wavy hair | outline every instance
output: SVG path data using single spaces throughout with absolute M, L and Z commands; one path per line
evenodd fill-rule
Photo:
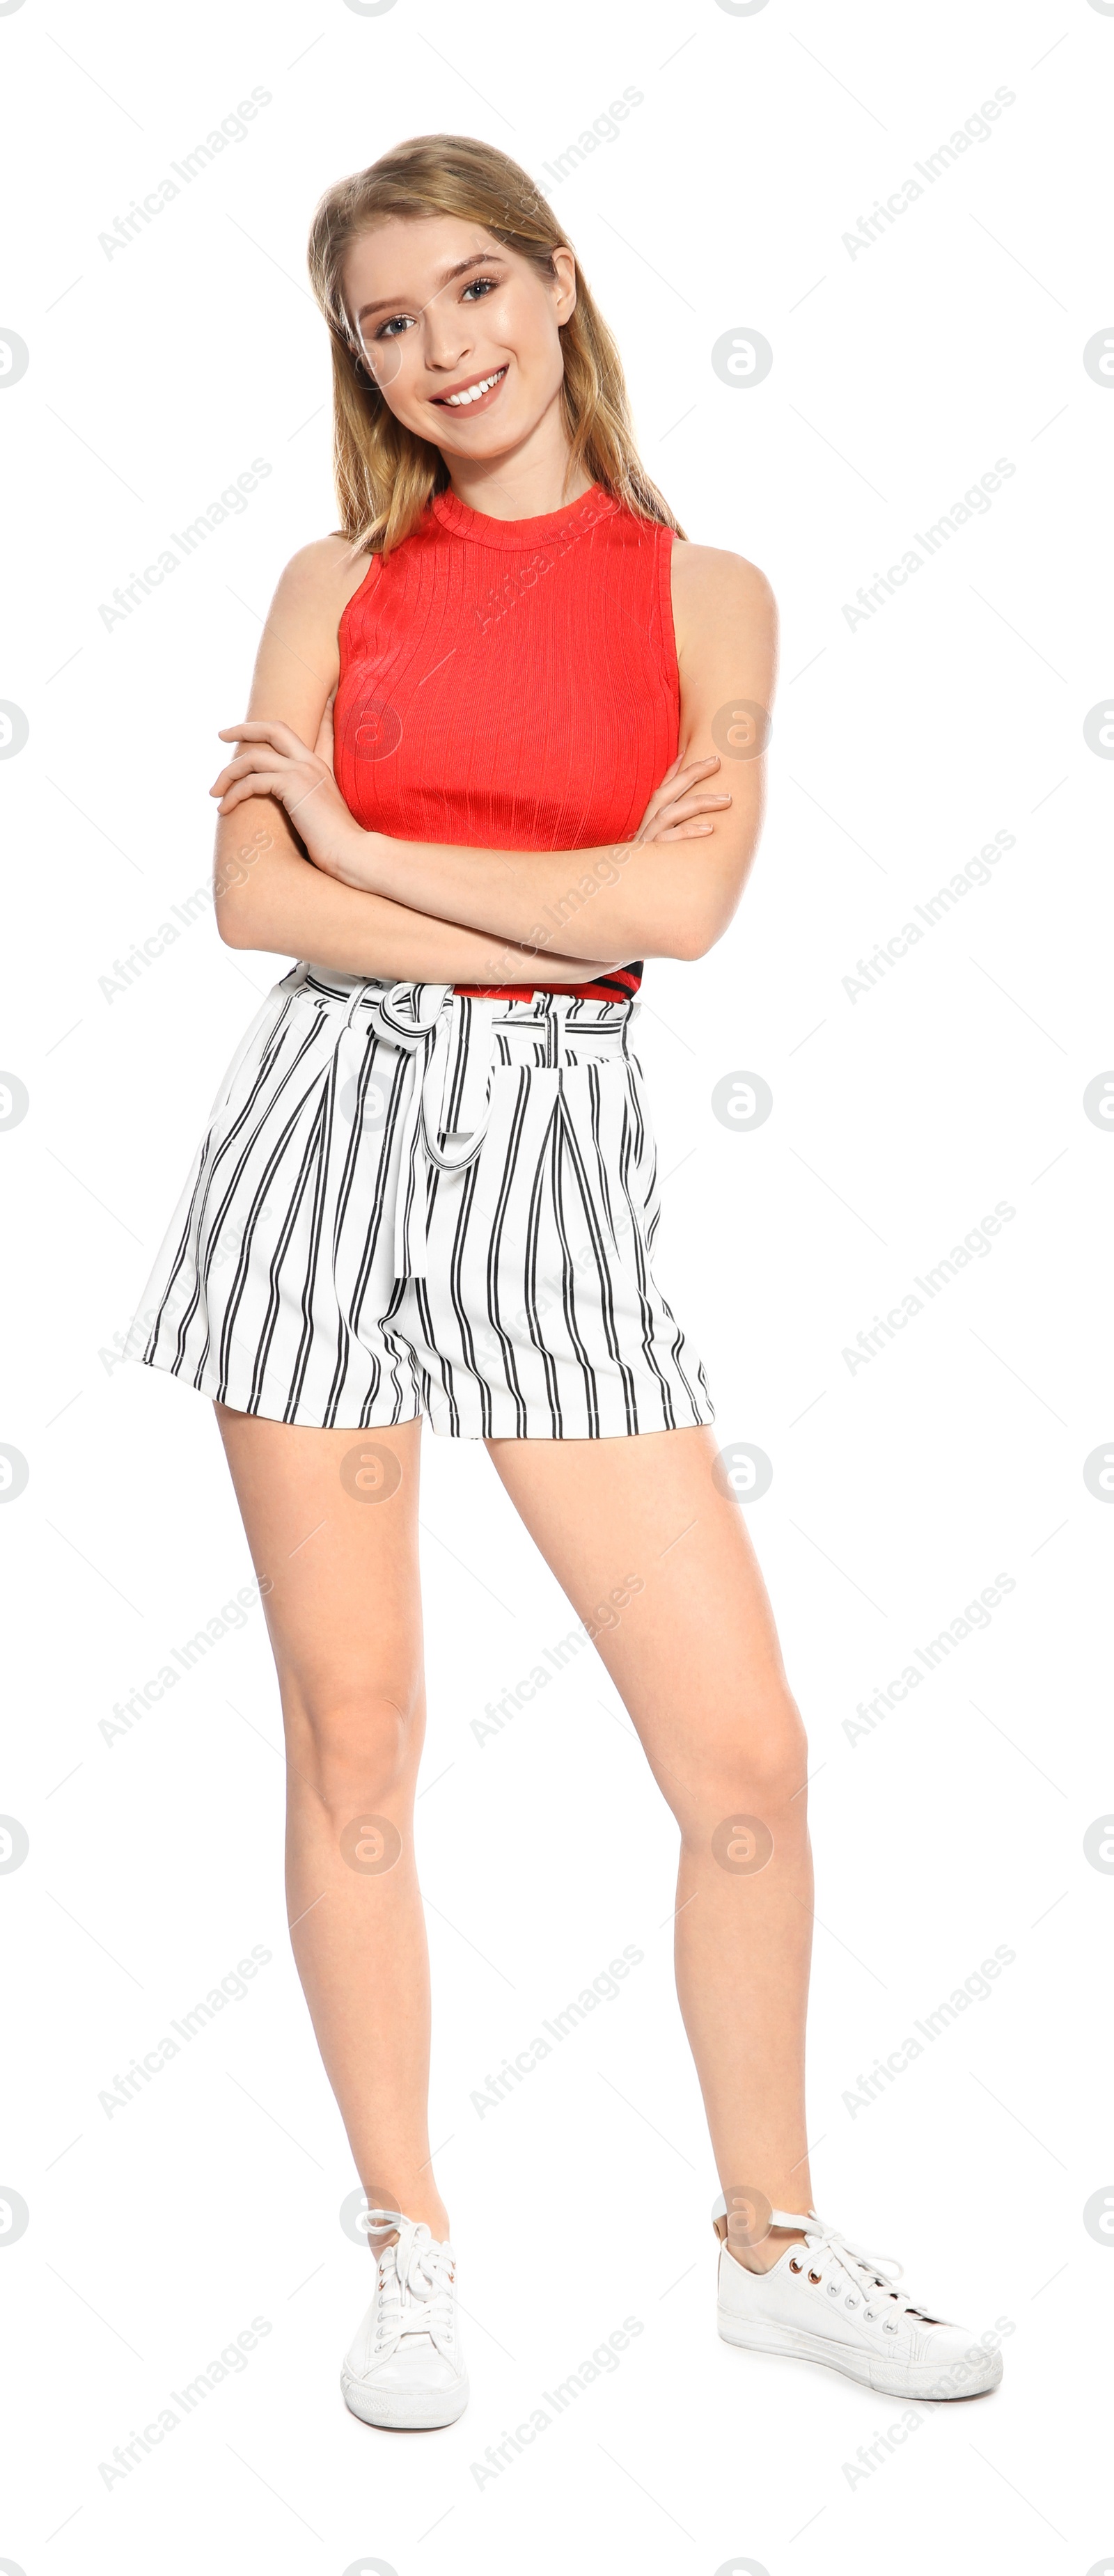
M 351 243 L 387 217 L 455 216 L 479 224 L 504 247 L 529 261 L 547 282 L 554 282 L 553 247 L 573 247 L 529 176 L 501 150 L 472 137 L 432 134 L 407 140 L 325 193 L 314 215 L 307 251 L 312 288 L 328 326 L 332 352 L 334 416 L 334 476 L 343 532 L 357 550 L 387 554 L 413 532 L 433 496 L 449 486 L 449 474 L 440 450 L 398 421 L 371 377 L 343 297 L 342 270 Z M 638 459 L 619 351 L 576 263 L 576 309 L 559 331 L 565 363 L 561 400 L 570 444 L 566 484 L 578 466 L 632 513 L 685 533 Z

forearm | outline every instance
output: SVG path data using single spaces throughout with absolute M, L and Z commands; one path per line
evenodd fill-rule
M 562 980 L 556 958 L 623 962 L 642 956 L 703 957 L 729 926 L 749 874 L 761 824 L 764 760 L 773 677 L 775 624 L 769 586 L 754 567 L 698 547 L 685 570 L 685 547 L 673 549 L 671 581 L 679 583 L 680 750 L 651 795 L 634 838 L 585 849 L 551 851 L 475 848 L 400 839 L 361 828 L 345 802 L 320 739 L 314 750 L 284 717 L 255 715 L 221 730 L 220 740 L 239 746 L 212 786 L 223 818 L 259 810 L 259 799 L 273 798 L 291 818 L 319 875 L 329 877 L 337 890 L 402 908 L 406 913 L 512 945 L 548 966 L 551 980 Z M 358 920 L 374 939 L 382 914 L 322 898 L 315 926 L 343 939 Z M 713 792 L 710 771 L 720 771 L 723 724 L 732 785 Z M 290 936 L 269 935 L 268 944 L 291 949 Z
M 582 957 L 698 956 L 723 933 L 739 900 L 739 871 L 709 840 L 681 848 L 663 843 L 624 843 L 554 852 L 507 851 L 401 841 L 378 833 L 355 833 L 345 859 L 347 882 L 401 902 L 421 913 L 455 918 L 475 931 L 516 941 L 545 958 L 554 950 Z
M 304 857 L 280 808 L 269 796 L 246 801 L 218 824 L 214 883 L 217 920 L 221 938 L 230 946 L 307 959 L 336 971 L 395 980 L 477 984 L 578 983 L 608 970 L 607 965 L 567 951 L 538 954 L 504 938 L 334 879 L 318 870 Z

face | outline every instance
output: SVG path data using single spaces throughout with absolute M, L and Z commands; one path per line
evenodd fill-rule
M 387 218 L 351 245 L 342 278 L 345 300 L 369 369 L 397 419 L 448 456 L 477 461 L 496 458 L 521 445 L 555 407 L 563 378 L 563 355 L 557 331 L 575 309 L 575 264 L 572 251 L 554 248 L 555 283 L 544 279 L 529 261 L 497 244 L 482 226 L 454 217 Z

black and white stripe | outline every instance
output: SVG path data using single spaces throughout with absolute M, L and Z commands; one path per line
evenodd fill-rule
M 536 994 L 529 1003 L 456 995 L 447 987 L 392 985 L 300 967 L 273 989 L 230 1066 L 129 1339 L 129 1356 L 171 1372 L 238 1411 L 318 1427 L 378 1428 L 423 1414 L 445 1436 L 575 1438 L 628 1435 L 712 1420 L 704 1371 L 652 1275 L 651 1252 L 660 1214 L 656 1157 L 641 1068 L 628 1043 L 637 1003 Z

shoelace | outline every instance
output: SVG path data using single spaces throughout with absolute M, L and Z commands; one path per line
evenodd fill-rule
M 832 2225 L 813 2215 L 797 2220 L 805 2234 L 807 2251 L 815 2269 L 828 2260 L 846 2277 L 855 2293 L 862 2298 L 868 2315 L 885 2300 L 892 2302 L 898 2316 L 915 2318 L 924 2323 L 939 2323 L 914 2304 L 907 2294 L 892 2285 L 903 2269 L 893 2258 L 879 2255 L 854 2244 Z
M 451 2351 L 453 2340 L 453 2286 L 455 2262 L 451 2245 L 434 2240 L 426 2222 L 414 2222 L 401 2213 L 377 2210 L 368 2213 L 369 2228 L 392 2226 L 398 2229 L 397 2243 L 383 2250 L 378 2262 L 378 2304 L 376 2342 L 379 2353 L 395 2348 L 404 2336 L 427 2335 L 441 2351 Z

